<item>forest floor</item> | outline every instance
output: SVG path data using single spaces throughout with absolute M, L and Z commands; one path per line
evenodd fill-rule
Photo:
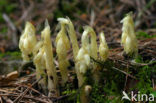
M 67 1 L 51 0 L 52 1 L 47 0 L 41 1 L 33 0 L 11 0 L 13 1 L 5 0 L 0 0 L 0 23 L 1 21 L 0 30 L 0 103 L 45 103 L 56 102 L 58 101 L 62 103 L 79 103 L 78 97 L 79 91 L 77 86 L 77 82 L 75 74 L 73 74 L 74 68 L 71 52 L 69 52 L 68 56 L 71 63 L 69 70 L 69 80 L 65 87 L 59 87 L 62 89 L 60 97 L 49 97 L 39 88 L 37 84 L 39 80 L 36 80 L 35 68 L 32 62 L 27 63 L 25 64 L 22 62 L 21 53 L 18 46 L 18 42 L 26 21 L 31 21 L 35 25 L 37 33 L 37 37 L 40 38 L 40 32 L 43 28 L 44 22 L 47 17 L 51 27 L 52 37 L 52 41 L 54 45 L 54 43 L 57 32 L 56 28 L 58 23 L 57 20 L 58 17 L 64 17 L 68 16 L 74 24 L 78 39 L 80 44 L 81 35 L 83 31 L 83 26 L 88 25 L 92 26 L 97 34 L 97 38 L 99 38 L 99 32 L 104 31 L 107 43 L 110 50 L 108 59 L 105 63 L 99 60 L 92 60 L 100 66 L 106 68 L 101 70 L 102 72 L 100 76 L 102 78 L 99 84 L 92 84 L 92 91 L 90 95 L 90 103 L 129 103 L 129 101 L 121 101 L 122 95 L 122 91 L 128 92 L 132 91 L 150 94 L 151 93 L 156 97 L 156 28 L 156 0 L 97 0 L 87 0 L 83 1 L 79 0 L 72 0 L 72 2 Z M 128 12 L 133 11 L 134 16 L 133 16 L 135 24 L 136 35 L 138 40 L 138 55 L 134 61 L 123 55 L 123 48 L 120 44 L 121 37 L 122 31 L 121 32 L 122 24 L 119 22 L 122 20 L 126 13 L 130 13 Z M 57 59 L 55 61 L 56 68 L 58 66 Z M 53 52 L 55 56 L 56 53 L 55 46 Z M 59 70 L 57 70 L 58 74 L 59 76 Z M 99 39 L 97 39 L 97 40 L 99 44 Z

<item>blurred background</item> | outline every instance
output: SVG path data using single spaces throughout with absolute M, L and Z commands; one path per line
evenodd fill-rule
M 52 34 L 52 38 L 56 36 L 56 29 L 55 29 L 58 23 L 57 20 L 58 17 L 66 17 L 68 16 L 70 18 L 74 25 L 79 39 L 83 31 L 83 26 L 88 25 L 92 26 L 95 30 L 97 34 L 98 35 L 102 30 L 105 33 L 107 42 L 118 42 L 120 41 L 121 31 L 122 24 L 120 22 L 125 15 L 125 14 L 130 12 L 131 10 L 134 14 L 135 27 L 137 34 L 137 36 L 141 37 L 145 37 L 149 38 L 155 36 L 156 32 L 156 0 L 0 0 L 0 54 L 0 58 L 4 57 L 4 53 L 20 50 L 18 48 L 18 42 L 26 21 L 30 21 L 35 25 L 37 32 L 39 35 L 44 26 L 43 25 L 46 18 L 48 19 L 51 27 Z M 16 53 L 13 55 L 18 55 L 18 52 L 14 52 Z
M 80 41 L 83 30 L 83 26 L 88 25 L 93 27 L 97 35 L 97 41 L 99 41 L 98 37 L 100 32 L 103 31 L 105 35 L 110 51 L 109 59 L 116 63 L 115 67 L 123 68 L 123 71 L 126 71 L 139 78 L 142 78 L 138 85 L 139 90 L 141 90 L 145 93 L 150 93 L 149 91 L 153 90 L 151 86 L 152 86 L 156 92 L 156 87 L 153 81 L 156 80 L 155 69 L 154 63 L 156 55 L 156 0 L 0 0 L 0 90 L 2 90 L 1 86 L 2 87 L 6 87 L 7 92 L 7 96 L 12 90 L 7 88 L 13 85 L 13 92 L 15 88 L 15 93 L 22 94 L 26 87 L 19 85 L 15 85 L 16 81 L 11 84 L 12 79 L 17 79 L 19 74 L 21 77 L 24 75 L 30 74 L 35 71 L 33 64 L 33 62 L 27 66 L 23 65 L 21 54 L 18 46 L 18 42 L 21 35 L 24 29 L 26 21 L 29 21 L 36 26 L 36 35 L 39 40 L 41 32 L 44 28 L 45 19 L 48 19 L 51 29 L 51 38 L 54 44 L 55 38 L 58 31 L 57 27 L 58 23 L 57 18 L 62 17 L 69 17 L 74 24 L 78 39 L 80 45 Z M 94 85 L 92 93 L 92 103 L 103 103 L 110 99 L 112 100 L 121 99 L 117 97 L 120 96 L 121 89 L 128 89 L 134 86 L 138 81 L 131 79 L 127 79 L 128 75 L 121 72 L 114 70 L 114 72 L 111 68 L 108 72 L 101 72 L 106 73 L 102 78 L 103 82 L 99 85 Z M 132 11 L 133 13 L 133 17 L 135 25 L 136 34 L 139 44 L 139 55 L 136 61 L 140 63 L 149 63 L 144 67 L 139 69 L 134 67 L 137 72 L 134 72 L 132 67 L 132 72 L 127 69 L 129 64 L 125 58 L 126 57 L 120 56 L 123 49 L 120 45 L 121 32 L 122 25 L 120 22 L 124 17 L 128 13 Z M 17 80 L 25 82 L 17 82 L 23 84 L 28 84 L 29 89 L 34 82 L 35 76 L 33 73 L 30 77 L 29 75 L 24 79 L 22 78 Z M 73 86 L 77 85 L 76 79 L 73 80 L 71 79 L 74 85 L 68 86 L 69 90 L 64 89 L 65 94 L 71 93 L 71 87 L 74 89 L 77 87 L 72 87 Z M 57 58 L 55 50 L 55 46 L 53 45 L 54 49 L 53 50 L 55 58 Z M 10 76 L 5 76 L 9 73 L 12 73 L 14 77 Z M 37 96 L 35 98 L 41 99 L 44 97 Z M 70 65 L 74 66 L 74 62 L 72 61 Z M 71 58 L 72 55 L 69 55 L 69 60 L 72 60 Z M 113 94 L 117 95 L 114 99 Z M 57 61 L 54 63 L 58 66 Z M 62 103 L 69 103 L 68 101 Z M 11 101 L 6 103 L 12 103 Z M 117 103 L 116 101 L 111 103 Z M 0 97 L 0 101 L 1 103 L 1 96 Z M 2 94 L 4 91 L 0 92 Z M 156 98 L 156 93 L 155 91 L 155 96 Z M 17 98 L 14 97 L 13 100 Z M 71 100 L 76 100 L 75 98 Z M 5 99 L 4 96 L 2 99 Z M 69 54 L 71 53 L 69 50 Z M 150 65 L 148 68 L 148 64 Z M 30 94 L 32 96 L 31 91 Z

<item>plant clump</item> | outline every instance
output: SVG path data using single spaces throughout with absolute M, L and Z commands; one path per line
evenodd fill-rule
M 97 41 L 97 39 L 96 34 L 93 28 L 89 26 L 84 26 L 84 31 L 81 38 L 81 47 L 79 48 L 75 30 L 73 25 L 69 18 L 58 18 L 59 23 L 60 27 L 60 31 L 58 33 L 55 41 L 56 45 L 56 51 L 58 59 L 58 66 L 61 74 L 63 86 L 66 86 L 64 85 L 68 80 L 68 69 L 67 69 L 70 65 L 69 61 L 67 57 L 68 55 L 68 51 L 69 51 L 71 47 L 73 52 L 73 57 L 75 64 L 74 71 L 78 79 L 78 85 L 80 92 L 80 99 L 81 103 L 87 103 L 89 100 L 89 96 L 91 92 L 94 88 L 92 86 L 87 80 L 92 78 L 88 77 L 92 77 L 94 84 L 98 84 L 99 80 L 101 79 L 99 75 L 99 69 L 98 71 L 99 65 L 92 60 L 98 60 L 104 61 L 105 64 L 109 54 L 109 49 L 103 32 L 101 32 L 99 36 L 100 40 L 100 44 L 98 46 Z M 37 41 L 35 34 L 35 27 L 29 22 L 26 23 L 26 26 L 24 31 L 20 39 L 19 46 L 22 52 L 22 56 L 24 61 L 28 61 L 31 59 L 28 55 L 32 54 L 33 61 L 36 67 L 36 78 L 38 79 L 42 77 L 43 78 L 39 81 L 39 85 L 45 90 L 47 89 L 49 90 L 49 94 L 53 93 L 58 96 L 60 93 L 59 89 L 58 91 L 59 85 L 58 76 L 56 70 L 56 68 L 54 64 L 54 59 L 52 43 L 50 35 L 51 34 L 50 27 L 47 21 L 45 23 L 45 27 L 41 33 L 41 40 Z M 120 22 L 123 23 L 122 32 L 121 43 L 124 47 L 124 51 L 128 54 L 137 54 L 138 48 L 137 40 L 136 37 L 134 29 L 134 25 L 131 12 Z M 103 69 L 103 66 L 99 68 Z M 110 67 L 106 67 L 107 70 Z

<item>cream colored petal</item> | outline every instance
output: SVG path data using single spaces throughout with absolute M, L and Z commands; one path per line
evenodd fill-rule
M 127 15 L 122 21 L 123 24 L 122 31 L 121 43 L 124 47 L 124 52 L 125 50 L 126 54 L 130 54 L 134 53 L 137 54 L 138 49 L 137 44 L 138 46 L 136 36 L 134 28 L 134 23 L 132 17 L 132 13 L 130 13 L 128 14 Z
M 102 60 L 106 60 L 108 56 L 109 52 L 107 44 L 105 38 L 103 31 L 101 34 L 100 32 L 100 42 L 99 51 L 100 57 Z

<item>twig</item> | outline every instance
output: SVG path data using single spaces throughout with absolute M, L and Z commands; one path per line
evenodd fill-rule
M 25 91 L 14 100 L 14 103 L 18 101 L 19 103 L 23 97 L 24 96 L 25 96 L 27 92 L 28 92 L 30 88 L 27 88 Z M 41 78 L 35 81 L 30 87 L 31 87 L 37 83 L 43 78 L 41 76 Z
M 5 20 L 9 27 L 12 31 L 11 35 L 12 33 L 12 41 L 15 46 L 18 46 L 18 42 L 17 35 L 16 36 L 17 31 L 15 26 L 9 17 L 10 16 L 6 16 L 8 15 L 4 13 L 3 16 L 4 21 Z
M 140 66 L 147 66 L 151 65 L 156 64 L 156 61 L 154 60 L 152 60 L 148 63 L 138 63 L 134 61 L 131 61 L 130 63 L 131 65 Z
M 25 10 L 20 18 L 17 23 L 18 24 L 19 24 L 24 20 L 29 19 L 27 18 L 31 18 L 30 14 L 34 7 L 34 3 L 32 1 L 28 2 L 30 3 L 29 7 L 25 9 Z
M 33 97 L 26 95 L 24 96 L 23 97 L 23 98 L 30 99 L 44 103 L 48 103 L 50 102 L 44 101 L 44 100 L 39 98 Z M 18 95 L 16 94 L 0 94 L 0 96 L 11 96 L 18 97 Z M 46 99 L 47 99 L 47 98 L 46 97 Z M 13 101 L 13 103 L 14 103 L 14 102 Z
M 5 23 L 8 23 L 8 26 L 14 31 L 16 31 L 16 27 L 15 26 L 7 15 L 7 14 L 4 13 L 3 15 L 3 19 L 7 22 Z
M 126 65 L 130 62 L 126 62 L 122 60 L 116 60 L 122 64 L 120 65 L 126 66 L 128 66 Z M 130 67 L 132 67 L 132 65 L 128 65 Z M 113 60 L 113 59 L 112 58 L 112 60 Z
M 90 57 L 93 61 L 101 65 L 103 65 L 103 63 L 101 63 L 101 62 L 96 60 L 92 57 Z
M 91 10 L 91 14 L 90 18 L 91 16 L 90 21 L 90 26 L 93 27 L 94 25 L 95 18 L 95 14 L 94 10 Z
M 126 72 L 119 69 L 115 67 L 113 67 L 111 68 L 121 72 L 134 79 L 138 79 L 136 77 L 131 75 Z
M 17 93 L 16 93 L 9 91 L 2 89 L 0 89 L 0 92 L 12 94 L 19 94 Z
M 45 96 L 45 95 L 41 93 L 37 90 L 26 85 L 24 85 L 16 84 L 21 87 L 25 87 L 30 89 L 35 92 L 43 96 Z
M 54 98 L 56 97 L 49 97 L 53 99 L 51 100 L 54 102 L 61 100 L 70 96 L 72 94 L 67 94 L 69 95 L 66 95 L 58 97 Z
M 113 67 L 111 68 L 121 72 L 134 79 L 138 79 L 136 77 L 131 75 L 126 72 L 119 69 L 115 67 Z M 92 60 L 97 63 L 101 65 L 103 65 L 103 63 L 102 63 L 99 61 L 98 61 L 91 57 Z
M 10 98 L 3 96 L 3 99 L 5 103 L 13 103 L 13 102 Z
M 2 97 L 0 95 L 0 103 L 3 103 Z

